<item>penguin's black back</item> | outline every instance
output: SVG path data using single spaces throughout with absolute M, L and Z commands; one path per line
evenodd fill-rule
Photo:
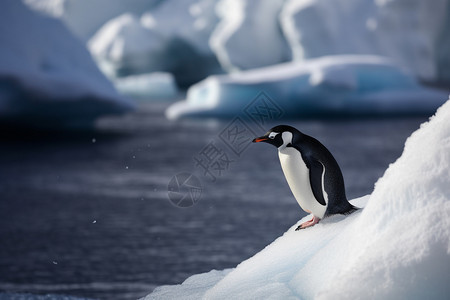
M 325 190 L 328 196 L 328 206 L 324 216 L 327 216 L 335 214 L 349 214 L 358 209 L 349 203 L 346 197 L 344 179 L 341 170 L 336 160 L 327 148 L 315 138 L 302 133 L 294 128 L 295 132 L 293 132 L 292 144 L 291 146 L 298 150 L 310 171 L 310 173 L 314 163 L 321 162 L 325 168 L 324 184 Z

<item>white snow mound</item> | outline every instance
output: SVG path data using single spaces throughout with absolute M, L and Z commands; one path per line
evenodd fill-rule
M 144 299 L 167 299 L 196 297 L 206 299 L 446 299 L 450 293 L 448 274 L 450 267 L 450 154 L 450 100 L 437 110 L 437 114 L 408 138 L 402 156 L 388 168 L 384 175 L 377 183 L 372 195 L 353 200 L 354 205 L 362 206 L 367 202 L 364 208 L 349 216 L 336 215 L 326 219 L 311 228 L 300 231 L 294 231 L 297 225 L 292 226 L 286 233 L 253 257 L 243 262 L 231 271 L 208 273 L 192 276 L 181 285 L 160 287 Z M 221 280 L 215 283 L 222 276 Z

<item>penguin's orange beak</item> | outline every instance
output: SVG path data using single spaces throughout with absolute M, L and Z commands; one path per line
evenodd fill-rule
M 253 143 L 262 142 L 268 140 L 268 138 L 266 137 L 261 137 L 253 139 L 252 143 L 253 141 Z

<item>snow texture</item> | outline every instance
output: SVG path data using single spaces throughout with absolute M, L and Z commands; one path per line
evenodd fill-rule
M 10 122 L 22 121 L 30 125 L 60 124 L 70 126 L 84 126 L 100 115 L 120 113 L 129 110 L 132 106 L 130 102 L 119 95 L 111 84 L 98 69 L 86 49 L 66 28 L 60 21 L 46 16 L 40 15 L 26 7 L 21 1 L 5 0 L 0 3 L 0 70 L 0 118 L 4 121 Z
M 450 294 L 448 279 L 450 265 L 450 150 L 450 100 L 439 108 L 435 115 L 408 138 L 402 156 L 392 164 L 378 181 L 372 194 L 352 201 L 353 204 L 365 208 L 347 216 L 336 215 L 323 220 L 313 227 L 300 231 L 294 231 L 298 224 L 308 219 L 308 216 L 291 227 L 287 232 L 254 256 L 240 264 L 231 271 L 215 271 L 190 277 L 181 285 L 159 287 L 144 299 L 202 298 L 207 299 L 447 299 Z
M 410 74 L 389 60 L 381 57 L 373 56 L 330 56 L 306 61 L 302 63 L 287 63 L 263 68 L 244 71 L 235 74 L 211 76 L 199 83 L 189 88 L 186 101 L 176 103 L 167 110 L 166 114 L 170 120 L 186 116 L 208 116 L 231 117 L 244 113 L 246 108 L 262 90 L 281 108 L 285 117 L 311 116 L 318 115 L 326 116 L 367 115 L 432 114 L 446 100 L 447 93 L 420 86 Z

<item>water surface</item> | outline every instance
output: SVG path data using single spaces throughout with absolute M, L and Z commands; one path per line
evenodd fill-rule
M 99 122 L 97 131 L 82 133 L 1 133 L 0 155 L 0 291 L 63 294 L 104 299 L 135 299 L 149 293 L 158 285 L 180 283 L 192 274 L 233 267 L 243 260 L 252 256 L 284 232 L 304 215 L 290 192 L 279 165 L 276 149 L 266 144 L 253 144 L 239 157 L 235 157 L 214 183 L 194 165 L 194 159 L 210 141 L 218 141 L 219 134 L 227 125 L 229 121 L 194 121 L 170 122 L 162 115 L 167 103 L 142 103 L 138 112 L 124 117 L 104 119 Z M 349 199 L 371 193 L 375 182 L 391 162 L 401 155 L 405 139 L 427 118 L 405 118 L 401 119 L 370 120 L 296 121 L 290 124 L 322 141 L 331 151 L 342 166 Z M 178 172 L 194 172 L 203 183 L 203 193 L 199 202 L 191 208 L 178 208 L 170 203 L 167 196 L 167 183 Z

